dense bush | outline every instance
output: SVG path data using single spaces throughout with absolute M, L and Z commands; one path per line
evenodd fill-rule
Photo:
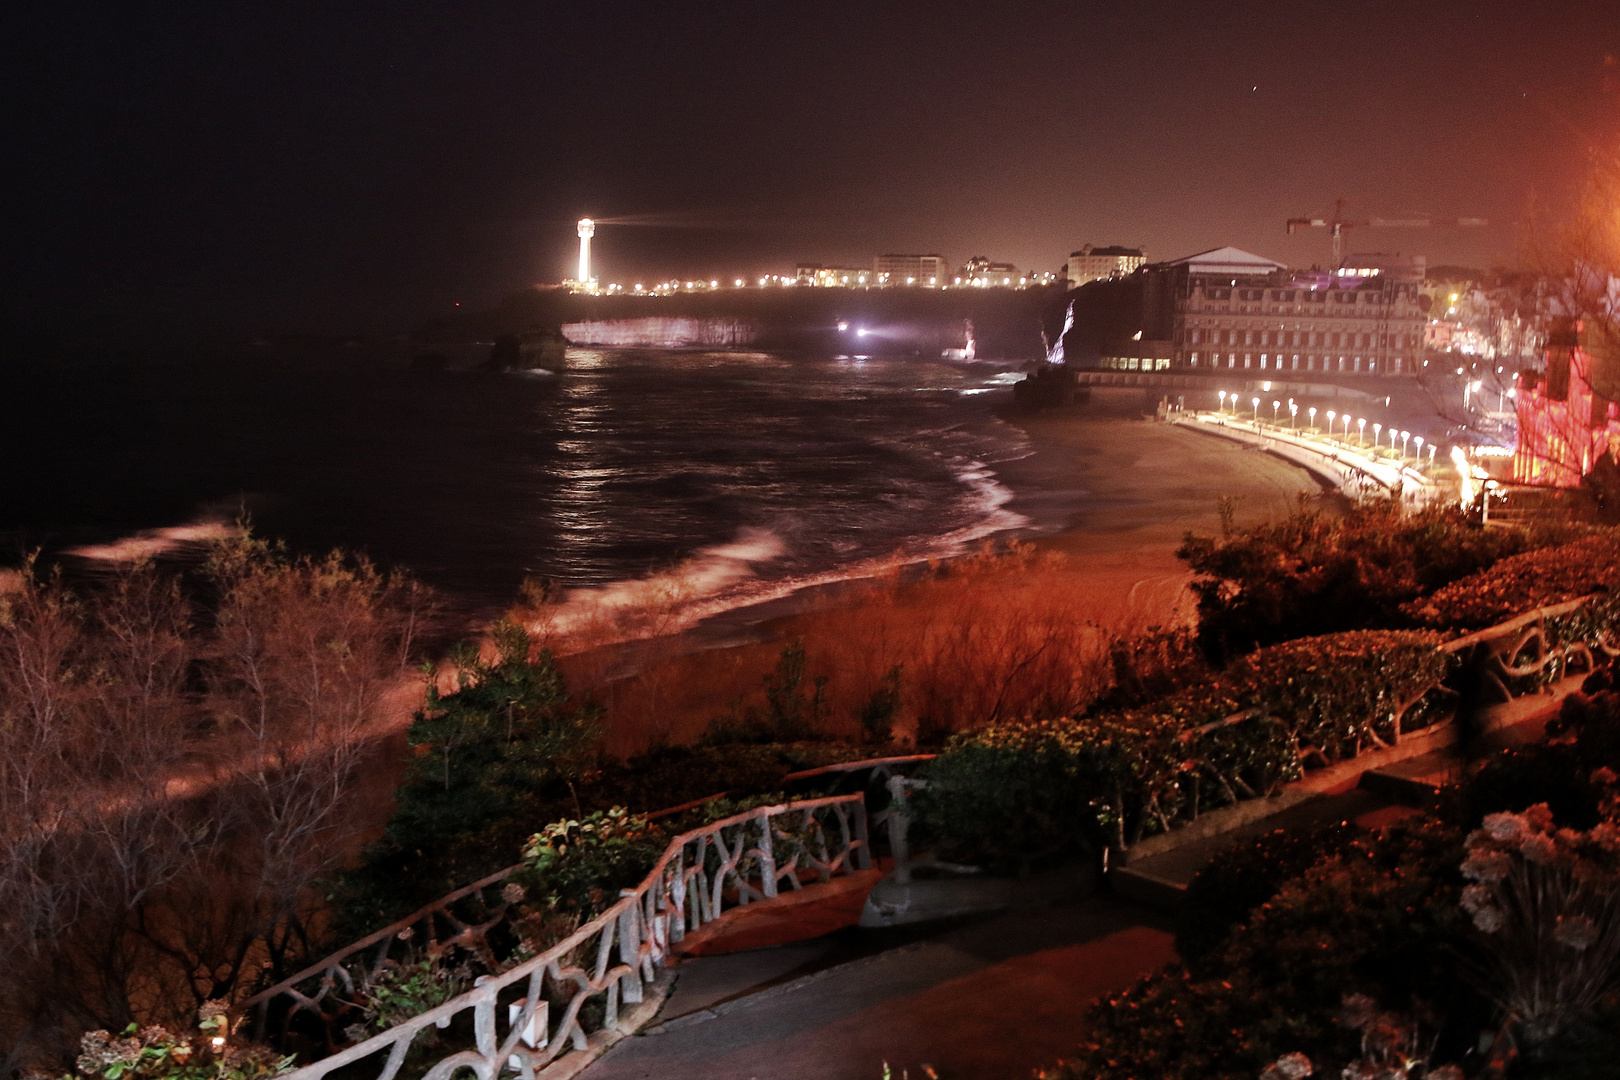
M 1356 842 L 1286 884 L 1231 936 L 1202 978 L 1177 964 L 1094 1006 L 1089 1016 L 1089 1039 L 1075 1058 L 1044 1074 L 1061 1080 L 1251 1080 L 1282 1055 L 1302 1052 L 1318 1063 L 1350 1060 L 1359 1054 L 1359 1036 L 1339 1022 L 1344 996 L 1358 992 L 1390 1006 L 1434 1016 L 1439 1061 L 1458 1058 L 1490 1016 L 1488 1003 L 1462 987 L 1459 971 L 1463 956 L 1451 947 L 1464 940 L 1466 917 L 1456 903 L 1460 891 L 1461 833 L 1447 826 L 1430 823 L 1389 829 L 1382 837 Z
M 1540 1003 L 1552 1002 L 1553 984 L 1593 957 L 1620 955 L 1610 876 L 1614 868 L 1616 767 L 1620 767 L 1620 697 L 1595 678 L 1593 694 L 1569 697 L 1545 745 L 1502 752 L 1450 793 L 1434 819 L 1363 838 L 1338 829 L 1317 838 L 1279 833 L 1233 849 L 1196 879 L 1178 942 L 1189 963 L 1170 967 L 1093 1008 L 1090 1041 L 1079 1056 L 1045 1075 L 1066 1080 L 1110 1080 L 1129 1077 L 1250 1078 L 1284 1054 L 1303 1052 L 1319 1067 L 1355 1057 L 1354 1036 L 1336 1021 L 1345 995 L 1364 994 L 1381 1005 L 1424 1020 L 1433 1061 L 1478 1062 L 1469 1047 L 1481 1030 L 1496 1030 L 1506 1005 L 1530 1015 L 1515 995 L 1530 991 Z M 1516 1065 L 1512 1075 L 1530 1077 L 1611 1076 L 1617 1041 L 1611 1024 L 1620 1006 L 1611 962 L 1599 973 L 1564 987 L 1567 996 L 1580 990 L 1579 1008 L 1564 1008 L 1555 1031 L 1540 1017 L 1542 1043 Z M 1321 843 L 1322 857 L 1250 908 L 1225 934 L 1223 913 L 1196 911 L 1205 904 L 1224 905 L 1228 917 L 1290 870 L 1310 861 Z M 1574 865 L 1594 845 L 1602 850 L 1598 872 Z
M 584 817 L 620 805 L 645 814 L 726 792 L 738 797 L 780 790 L 788 773 L 871 756 L 871 747 L 830 741 L 661 747 L 625 761 L 601 760 L 586 751 L 597 712 L 591 705 L 574 704 L 547 653 L 526 660 L 519 633 L 505 628 L 506 658 L 477 662 L 465 688 L 434 698 L 411 732 L 418 747 L 398 796 L 399 806 L 382 840 L 368 850 L 365 864 L 344 875 L 335 894 L 340 908 L 339 936 L 360 936 L 469 882 L 508 865 L 539 823 Z
M 386 922 L 443 893 L 504 866 L 538 822 L 554 817 L 552 806 L 567 795 L 572 779 L 589 766 L 601 711 L 589 703 L 574 703 L 548 651 L 532 656 L 529 637 L 521 627 L 503 621 L 494 630 L 495 657 L 487 660 L 469 646 L 456 654 L 456 690 L 441 694 L 434 669 L 428 668 L 427 700 L 407 733 L 412 750 L 403 782 L 396 793 L 397 805 L 381 839 L 369 847 L 363 865 L 344 875 L 338 894 L 342 910 L 340 929 L 354 934 Z
M 1336 519 L 1320 512 L 1300 512 L 1283 521 L 1222 539 L 1188 535 L 1178 553 L 1201 577 L 1192 585 L 1198 602 L 1200 645 L 1219 664 L 1257 647 L 1295 638 L 1366 628 L 1398 628 L 1414 624 L 1401 606 L 1511 555 L 1544 545 L 1557 535 L 1482 529 L 1454 507 L 1405 513 L 1397 502 L 1361 503 Z
M 1546 741 L 1503 750 L 1487 758 L 1465 783 L 1446 792 L 1440 812 L 1463 828 L 1491 813 L 1523 811 L 1536 804 L 1547 804 L 1560 824 L 1577 829 L 1591 828 L 1600 818 L 1606 787 L 1592 776 L 1599 769 L 1620 770 L 1620 693 L 1608 689 L 1589 694 L 1575 694 L 1565 698 L 1558 717 L 1548 723 Z
M 1277 829 L 1257 837 L 1236 842 L 1216 854 L 1192 879 L 1177 914 L 1175 945 L 1177 953 L 1194 973 L 1207 974 L 1202 964 L 1206 957 L 1219 952 L 1234 928 L 1246 923 L 1252 910 L 1268 901 L 1286 881 L 1298 877 L 1325 856 L 1342 854 L 1352 842 L 1365 836 L 1365 831 L 1345 822 L 1305 829 Z
M 629 814 L 623 806 L 553 823 L 532 836 L 522 850 L 522 868 L 512 879 L 549 910 L 566 912 L 581 922 L 588 922 L 617 900 L 620 889 L 634 887 L 647 875 L 663 853 L 672 835 L 668 826 L 649 822 L 646 818 Z
M 1524 612 L 1603 591 L 1611 591 L 1620 585 L 1620 533 L 1604 532 L 1554 547 L 1520 553 L 1437 590 L 1431 597 L 1405 605 L 1405 612 L 1424 625 L 1452 629 L 1478 629 L 1497 624 Z
M 1219 677 L 1153 704 L 1100 716 L 991 726 L 956 740 L 929 768 L 930 786 L 919 795 L 919 814 L 957 857 L 1021 864 L 1047 855 L 1108 845 L 1126 848 L 1147 831 L 1171 828 L 1173 821 L 1243 799 L 1268 794 L 1300 774 L 1303 761 L 1314 756 L 1334 761 L 1388 741 L 1403 712 L 1441 681 L 1449 662 L 1430 633 L 1362 631 L 1285 643 L 1241 659 Z

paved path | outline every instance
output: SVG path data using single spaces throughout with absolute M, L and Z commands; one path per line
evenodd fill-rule
M 858 950 L 865 933 L 851 929 L 831 939 L 685 961 L 678 970 L 676 987 L 657 1025 L 620 1043 L 582 1075 L 585 1080 L 876 1080 L 885 1061 L 918 1077 L 925 1062 L 958 1080 L 1006 1080 L 1069 1054 L 1082 1037 L 1081 1016 L 1097 996 L 1121 988 L 1173 958 L 1169 922 L 1146 909 L 1098 897 L 1072 905 L 1018 911 L 926 931 L 929 936 L 870 956 L 825 967 L 842 950 Z

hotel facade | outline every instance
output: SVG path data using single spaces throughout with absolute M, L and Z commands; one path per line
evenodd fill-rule
M 1412 375 L 1420 368 L 1426 318 L 1419 303 L 1421 271 L 1416 276 L 1397 265 L 1347 265 L 1339 271 L 1293 272 L 1278 263 L 1229 247 L 1148 266 L 1127 280 L 1140 290 L 1141 325 L 1136 335 L 1112 348 L 1098 347 L 1096 366 L 1120 370 L 1175 369 L 1241 371 L 1267 375 L 1302 373 L 1384 376 Z M 1127 282 L 1097 282 L 1091 289 L 1118 287 Z

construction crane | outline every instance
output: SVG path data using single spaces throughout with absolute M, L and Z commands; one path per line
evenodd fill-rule
M 1332 216 L 1325 218 L 1291 218 L 1286 221 L 1286 232 L 1291 235 L 1299 228 L 1309 227 L 1330 229 L 1332 238 L 1333 269 L 1341 268 L 1343 260 L 1343 234 L 1346 229 L 1365 227 L 1474 227 L 1488 225 L 1488 220 L 1481 218 L 1405 218 L 1395 219 L 1373 218 L 1354 220 L 1345 217 L 1346 200 L 1342 198 L 1334 201 Z

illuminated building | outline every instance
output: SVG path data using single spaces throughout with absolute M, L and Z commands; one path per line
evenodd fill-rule
M 874 282 L 881 287 L 942 287 L 947 284 L 947 264 L 944 256 L 937 254 L 909 255 L 905 254 L 886 254 L 875 257 L 873 268 Z
M 1382 267 L 1349 263 L 1344 272 L 1293 272 L 1282 264 L 1232 247 L 1225 247 L 1166 262 L 1146 265 L 1130 276 L 1090 281 L 1071 293 L 1076 309 L 1076 331 L 1066 351 L 1077 363 L 1128 370 L 1201 369 L 1244 371 L 1262 377 L 1284 372 L 1385 376 L 1416 373 L 1425 326 L 1416 283 L 1409 270 L 1386 273 Z
M 591 218 L 583 218 L 578 222 L 577 231 L 580 241 L 580 247 L 578 273 L 577 281 L 583 285 L 591 283 L 591 239 L 594 234 L 595 225 Z
M 1303 372 L 1374 375 L 1414 374 L 1418 369 L 1426 321 L 1419 300 L 1420 261 L 1399 266 L 1376 265 L 1370 257 L 1351 257 L 1339 272 L 1289 272 L 1283 265 L 1228 247 L 1149 268 L 1168 277 L 1162 296 L 1169 318 L 1160 322 L 1172 345 L 1172 366 L 1265 372 Z
M 1543 372 L 1521 371 L 1515 393 L 1518 424 L 1517 444 L 1513 461 L 1513 480 L 1518 483 L 1570 487 L 1579 485 L 1605 454 L 1612 454 L 1620 443 L 1620 408 L 1601 391 L 1618 392 L 1615 349 L 1600 346 L 1600 334 L 1580 322 L 1565 321 L 1549 335 Z
M 1066 267 L 1067 279 L 1070 289 L 1094 280 L 1108 280 L 1127 276 L 1146 264 L 1145 254 L 1139 249 L 1117 246 L 1095 247 L 1089 244 L 1071 253 Z
M 971 258 L 953 279 L 955 285 L 978 287 L 1018 287 L 1026 283 L 1013 264 L 993 262 L 982 256 Z
M 863 268 L 824 266 L 809 264 L 801 264 L 796 267 L 794 280 L 798 285 L 817 287 L 840 287 L 861 288 L 868 287 L 874 283 L 875 277 L 874 272 Z

